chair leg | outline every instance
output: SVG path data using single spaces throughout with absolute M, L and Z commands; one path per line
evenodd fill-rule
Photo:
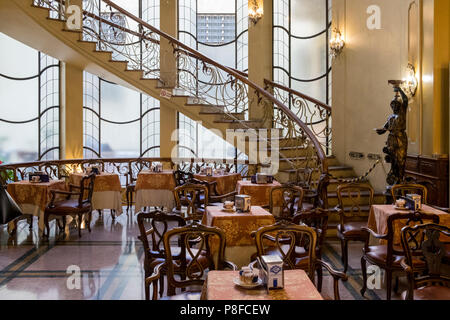
M 388 270 L 386 270 L 386 298 L 387 300 L 391 300 L 392 286 L 392 271 Z
M 129 190 L 126 191 L 126 195 L 127 209 L 131 208 L 130 207 L 130 203 L 129 194 Z
M 79 219 L 78 224 L 78 232 L 80 238 L 81 236 L 81 230 L 82 218 L 82 214 L 78 214 L 78 221 Z
M 363 279 L 363 284 L 362 288 L 360 292 L 363 297 L 367 287 L 367 276 L 366 261 L 363 256 L 361 259 L 361 268 Z
M 29 223 L 29 229 L 30 231 L 33 230 L 33 215 L 29 215 L 28 220 L 27 218 L 27 222 Z
M 395 277 L 394 288 L 394 292 L 397 293 L 398 293 L 399 283 L 399 277 L 397 274 Z
M 49 215 L 44 213 L 44 223 L 47 234 L 45 236 L 45 230 L 44 232 L 44 236 L 49 237 L 50 230 L 49 225 Z
M 317 289 L 320 293 L 321 292 L 322 286 L 323 275 L 323 271 L 321 266 L 320 265 L 317 269 L 317 275 L 318 279 L 317 284 Z
M 91 210 L 88 214 L 88 222 L 87 220 L 88 231 L 91 232 L 91 222 L 92 216 L 92 212 Z
M 341 260 L 343 264 L 344 262 L 344 239 L 340 239 L 341 249 Z
M 342 251 L 343 259 L 344 268 L 343 272 L 346 273 L 348 268 L 348 240 L 344 240 L 343 243 L 343 253 Z

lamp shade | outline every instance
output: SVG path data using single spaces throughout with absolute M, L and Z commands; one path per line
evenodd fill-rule
M 22 215 L 22 211 L 21 210 L 17 204 L 11 197 L 4 187 L 0 185 L 0 225 L 5 224 L 6 224 Z

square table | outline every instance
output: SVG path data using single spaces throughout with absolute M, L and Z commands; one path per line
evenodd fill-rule
M 239 287 L 234 284 L 233 279 L 239 276 L 239 271 L 209 271 L 203 287 L 202 294 L 202 300 L 324 300 L 304 270 L 296 269 L 298 270 L 284 270 L 284 288 L 269 291 L 263 286 L 252 289 L 244 289 Z
M 389 216 L 397 213 L 404 214 L 409 211 L 395 209 L 392 204 L 387 204 L 385 205 L 372 205 L 370 209 L 368 224 L 369 228 L 379 234 L 386 234 L 388 229 L 387 222 Z M 427 205 L 423 204 L 421 212 L 429 214 L 434 214 L 438 215 L 440 220 L 440 224 L 445 226 L 450 227 L 450 214 Z M 405 226 L 400 220 L 395 223 L 394 228 L 394 244 L 401 244 L 400 236 L 401 232 L 401 228 Z M 381 240 L 379 244 L 383 244 L 387 243 L 385 240 Z
M 95 210 L 110 209 L 115 211 L 117 215 L 122 214 L 122 200 L 120 178 L 118 174 L 101 172 L 103 173 L 96 175 L 94 182 L 94 188 L 92 198 L 92 209 Z M 70 183 L 79 186 L 82 179 L 88 175 L 85 173 L 72 173 L 69 178 Z
M 170 211 L 176 206 L 174 194 L 174 190 L 176 186 L 175 177 L 174 179 L 173 171 L 169 170 L 159 172 L 155 172 L 144 170 L 138 174 L 135 190 L 136 194 L 135 206 L 135 210 L 138 211 L 142 209 L 142 207 L 164 207 Z
M 255 231 L 260 227 L 274 224 L 275 220 L 272 214 L 259 206 L 252 206 L 250 213 L 239 213 L 237 212 L 231 213 L 223 211 L 223 205 L 208 206 L 202 220 L 202 224 L 209 226 L 214 226 L 219 228 L 225 232 L 226 238 L 226 242 L 225 259 L 234 263 L 239 267 L 251 263 L 250 258 L 252 254 L 256 252 L 255 240 L 250 236 L 251 232 Z M 211 239 L 210 249 L 213 254 L 217 252 L 218 239 Z
M 274 187 L 281 186 L 280 182 L 274 181 L 272 183 L 262 184 L 255 184 L 250 181 L 246 180 L 241 180 L 237 182 L 236 190 L 238 194 L 247 195 L 251 196 L 251 204 L 259 206 L 269 206 L 269 198 L 271 190 Z
M 230 173 L 228 174 L 218 175 L 214 175 L 210 176 L 202 174 L 197 174 L 193 175 L 194 178 L 202 181 L 211 182 L 216 182 L 216 188 L 218 195 L 222 195 L 230 193 L 236 190 L 236 185 L 238 181 L 242 178 L 241 174 L 237 173 Z
M 51 199 L 51 194 L 50 190 L 58 190 L 63 191 L 67 190 L 65 180 L 51 180 L 48 182 L 44 182 L 34 183 L 27 180 L 21 180 L 23 181 L 13 182 L 7 185 L 7 191 L 19 206 L 24 214 L 26 214 L 38 217 L 39 234 L 43 234 L 45 228 L 44 221 L 44 212 Z

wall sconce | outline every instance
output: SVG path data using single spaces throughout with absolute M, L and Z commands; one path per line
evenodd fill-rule
M 263 14 L 263 7 L 259 7 L 257 0 L 253 0 L 253 2 L 252 7 L 249 7 L 249 14 L 248 12 L 249 19 L 254 25 L 262 18 Z
M 330 53 L 333 58 L 336 58 L 342 51 L 345 45 L 345 42 L 341 33 L 339 29 L 335 28 L 334 30 L 333 28 L 332 36 L 330 40 Z
M 416 94 L 418 86 L 418 80 L 416 76 L 415 67 L 410 63 L 408 63 L 407 70 L 407 74 L 406 78 L 403 79 L 402 88 L 404 92 L 412 97 Z

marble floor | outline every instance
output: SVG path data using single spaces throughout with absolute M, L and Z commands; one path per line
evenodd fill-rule
M 82 299 L 117 300 L 140 300 L 144 298 L 143 273 L 143 246 L 137 238 L 139 232 L 135 214 L 131 212 L 127 214 L 124 207 L 124 213 L 113 221 L 109 212 L 105 211 L 101 217 L 96 211 L 93 215 L 91 233 L 86 229 L 82 230 L 82 238 L 78 237 L 77 230 L 73 227 L 65 233 L 55 234 L 56 229 L 53 221 L 50 225 L 51 231 L 49 240 L 40 240 L 38 236 L 37 219 L 34 220 L 34 227 L 31 232 L 26 221 L 19 222 L 17 234 L 10 238 L 5 227 L 0 228 L 0 299 L 22 300 L 49 299 L 75 300 Z M 349 280 L 340 284 L 341 299 L 352 300 L 367 299 L 376 300 L 385 298 L 385 289 L 367 291 L 365 297 L 361 297 L 359 292 L 362 282 L 360 263 L 362 244 L 353 243 L 349 245 L 350 254 Z M 338 270 L 342 270 L 342 263 L 340 259 L 340 247 L 337 241 L 327 239 L 324 251 L 324 260 L 330 263 Z M 322 293 L 325 298 L 333 298 L 333 282 L 331 276 L 325 272 Z M 79 282 L 73 279 L 73 272 L 80 273 Z M 400 284 L 400 292 L 406 288 L 403 278 Z M 393 299 L 399 299 L 399 295 L 393 292 Z

